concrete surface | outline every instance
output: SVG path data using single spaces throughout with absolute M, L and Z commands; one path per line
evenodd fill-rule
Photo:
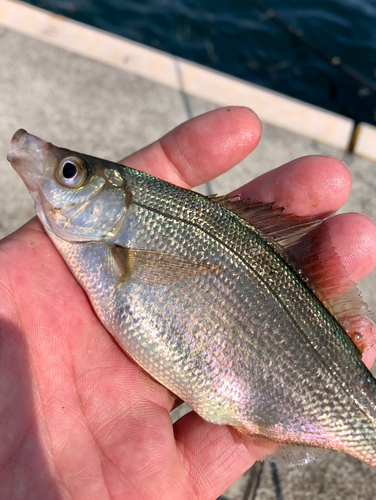
M 63 16 L 51 14 L 47 11 L 13 0 L 0 0 L 0 23 L 3 27 L 12 29 L 67 50 L 146 78 L 155 82 L 178 90 L 182 88 L 188 93 L 211 101 L 223 106 L 240 105 L 252 107 L 262 120 L 327 144 L 347 150 L 352 138 L 354 126 L 354 121 L 348 118 L 284 95 L 244 81 L 177 57 L 109 33 L 68 19 Z
M 193 96 L 184 96 L 178 91 L 155 83 L 149 80 L 63 50 L 12 31 L 0 29 L 0 171 L 2 181 L 0 185 L 0 235 L 5 236 L 29 219 L 34 213 L 30 198 L 23 185 L 6 160 L 9 141 L 15 130 L 21 127 L 59 145 L 113 160 L 119 159 L 156 139 L 187 118 L 187 101 L 193 116 L 215 108 L 215 104 Z M 376 470 L 350 457 L 337 453 L 329 453 L 321 460 L 302 467 L 266 464 L 261 470 L 259 485 L 255 494 L 250 492 L 247 475 L 222 496 L 229 500 L 255 498 L 259 500 L 338 500 L 342 499 L 369 500 L 376 498 Z M 265 125 L 263 138 L 257 150 L 231 172 L 212 182 L 212 192 L 225 193 L 264 172 L 296 157 L 309 154 L 343 155 L 340 151 L 276 127 Z M 360 210 L 376 219 L 376 164 L 351 155 L 344 155 L 354 178 L 354 188 L 346 210 Z M 360 285 L 372 309 L 376 311 L 375 273 Z

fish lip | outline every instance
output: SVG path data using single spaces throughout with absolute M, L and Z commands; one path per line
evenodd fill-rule
M 43 171 L 47 149 L 49 143 L 39 138 L 28 133 L 23 129 L 19 129 L 13 136 L 11 142 L 7 158 L 17 172 L 23 179 L 30 191 L 35 191 L 37 187 L 37 181 L 43 173 Z
M 34 156 L 38 155 L 40 158 L 42 151 L 50 144 L 45 141 L 35 136 L 28 133 L 24 129 L 20 129 L 16 131 L 11 140 L 10 149 L 8 153 L 7 158 L 12 164 L 17 161 L 18 157 L 24 157 L 31 154 Z
M 27 134 L 26 130 L 22 129 L 18 129 L 14 134 L 11 140 L 11 144 L 10 149 L 7 156 L 7 161 L 11 162 L 15 160 L 14 147 L 21 139 L 24 134 Z

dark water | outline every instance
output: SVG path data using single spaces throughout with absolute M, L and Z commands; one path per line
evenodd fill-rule
M 360 121 L 376 124 L 376 0 L 236 0 L 93 0 L 30 0 L 29 3 L 196 62 L 325 108 Z

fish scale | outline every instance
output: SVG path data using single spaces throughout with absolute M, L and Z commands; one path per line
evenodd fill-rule
M 376 381 L 361 361 L 360 352 L 331 312 L 319 300 L 320 293 L 288 255 L 289 246 L 315 226 L 266 206 L 222 198 L 206 197 L 180 188 L 127 167 L 55 147 L 20 130 L 14 137 L 9 158 L 28 186 L 34 198 L 37 212 L 49 236 L 88 295 L 99 318 L 123 349 L 149 374 L 189 404 L 197 413 L 210 422 L 231 425 L 244 432 L 272 439 L 278 443 L 311 446 L 343 451 L 376 466 Z M 352 319 L 352 292 L 348 292 L 349 305 L 343 318 L 348 322 L 362 320 L 362 330 L 355 332 L 361 338 L 374 328 L 364 315 L 365 307 L 357 301 Z M 64 178 L 64 161 L 69 161 L 69 171 L 78 177 Z M 307 267 L 323 281 L 322 270 L 317 271 L 307 259 Z M 327 264 L 339 272 L 334 261 Z

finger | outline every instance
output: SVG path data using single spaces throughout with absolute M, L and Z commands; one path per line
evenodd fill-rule
M 327 233 L 325 238 L 320 240 L 320 250 L 323 255 L 333 253 L 333 247 L 350 278 L 352 282 L 356 283 L 373 271 L 376 266 L 376 225 L 374 221 L 368 217 L 360 214 L 349 213 L 338 215 L 329 219 L 325 222 L 325 226 Z M 363 360 L 367 367 L 371 367 L 376 358 L 376 345 L 364 352 Z M 364 332 L 363 345 L 372 344 L 376 338 L 376 328 L 374 325 Z
M 376 357 L 376 345 L 373 345 L 372 347 L 365 352 L 362 356 L 362 360 L 369 370 L 371 369 L 375 361 Z
M 327 251 L 330 251 L 330 247 L 334 247 L 343 265 L 354 283 L 356 283 L 368 275 L 376 266 L 376 225 L 374 221 L 365 215 L 351 213 L 340 214 L 328 219 L 325 223 L 329 233 L 329 238 L 326 243 L 327 245 Z
M 204 498 L 216 498 L 232 484 L 238 477 L 252 466 L 255 461 L 266 456 L 270 447 L 270 455 L 275 449 L 274 443 L 262 439 L 246 437 L 238 434 L 236 430 L 230 427 L 222 425 L 221 426 L 210 424 L 193 412 L 183 417 L 174 424 L 174 432 L 177 446 L 184 464 L 191 464 L 187 472 L 190 483 L 195 485 L 195 489 L 192 493 L 192 500 L 198 500 Z
M 346 165 L 341 161 L 332 157 L 318 156 L 307 156 L 292 161 L 262 175 L 233 193 L 240 193 L 241 199 L 249 198 L 254 202 L 275 202 L 275 207 L 285 207 L 287 213 L 294 213 L 301 216 L 314 215 L 324 217 L 338 210 L 345 202 L 350 194 L 351 186 L 351 175 Z
M 121 161 L 122 163 L 183 187 L 188 188 L 202 184 L 228 170 L 237 164 L 255 148 L 261 136 L 261 125 L 258 118 L 249 108 L 241 107 L 228 107 L 205 113 L 182 124 L 157 141 Z

